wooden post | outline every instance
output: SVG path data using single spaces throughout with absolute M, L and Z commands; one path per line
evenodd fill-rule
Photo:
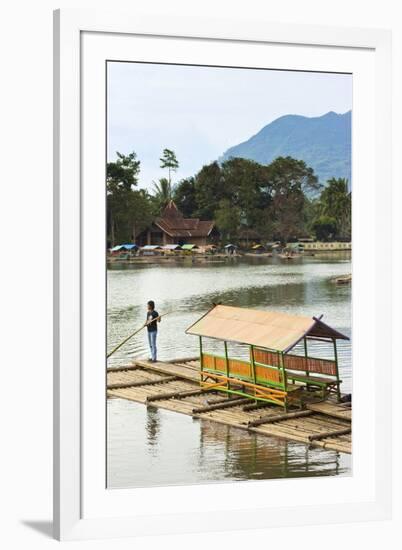
M 285 369 L 284 364 L 284 356 L 283 352 L 278 352 L 279 358 L 279 362 L 280 368 L 282 372 L 283 380 L 283 387 L 286 392 L 287 389 L 287 378 Z
M 337 349 L 336 338 L 332 338 L 334 347 L 334 356 L 336 368 L 337 388 L 337 397 L 339 403 L 341 399 L 341 398 L 339 373 L 338 356 Z
M 227 384 L 228 390 L 230 386 L 229 381 L 229 362 L 227 346 L 227 342 L 225 340 L 224 343 L 225 352 L 226 370 L 226 374 L 228 381 L 227 379 Z
M 256 373 L 255 363 L 254 358 L 254 346 L 252 345 L 250 345 L 250 361 L 252 372 L 253 381 L 255 385 L 257 384 Z M 254 396 L 256 392 L 256 388 L 254 388 Z
M 200 356 L 200 383 L 204 382 L 203 381 L 203 355 L 202 342 L 202 338 L 203 337 L 199 336 L 199 340 Z
M 281 367 L 283 379 L 283 386 L 285 393 L 287 390 L 287 378 L 285 369 L 284 364 L 284 356 L 283 352 L 278 352 L 279 358 L 279 362 Z M 287 394 L 284 399 L 284 405 L 285 411 L 286 413 L 288 409 L 287 404 Z
M 304 337 L 304 348 L 306 363 L 306 376 L 309 376 L 308 365 L 308 354 L 307 339 L 308 338 Z

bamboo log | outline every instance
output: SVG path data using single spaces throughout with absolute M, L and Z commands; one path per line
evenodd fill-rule
M 328 403 L 323 402 L 319 403 L 315 403 L 307 404 L 307 408 L 323 415 L 344 420 L 351 421 L 351 413 L 352 413 L 351 409 L 347 409 L 339 405 L 335 405 Z
M 331 431 L 329 432 L 322 432 L 318 434 L 313 434 L 309 436 L 309 440 L 311 441 L 320 440 L 326 438 L 334 437 L 351 433 L 351 428 L 343 428 L 345 429 Z
M 351 446 L 347 447 L 334 444 L 328 445 L 330 444 L 320 445 L 320 447 L 327 449 L 332 450 L 343 453 L 350 454 L 351 454 Z M 318 446 L 319 441 L 317 442 L 312 442 L 312 445 L 317 446 Z
M 272 404 L 270 403 L 259 402 L 249 404 L 251 403 L 246 404 L 243 408 L 243 411 L 251 411 L 256 410 L 262 408 L 267 408 L 272 407 Z
M 210 399 L 209 406 L 204 406 L 205 400 L 204 394 L 208 392 L 216 393 L 214 389 L 209 387 L 201 388 L 196 384 L 197 380 L 190 378 L 187 373 L 178 363 L 163 363 L 149 364 L 140 360 L 133 365 L 108 369 L 109 390 L 108 395 L 122 398 L 146 404 L 155 401 L 156 407 L 192 416 L 196 418 L 207 418 L 212 421 L 268 436 L 274 436 L 289 440 L 297 441 L 315 446 L 347 453 L 351 453 L 351 430 L 347 419 L 329 414 L 335 409 L 342 409 L 333 406 L 332 402 L 318 410 L 283 412 L 275 408 L 259 413 L 258 409 L 273 406 L 266 402 L 255 403 L 253 399 L 240 396 L 225 399 L 218 403 L 219 395 Z M 154 388 L 155 384 L 165 383 L 172 380 L 168 387 L 169 392 Z M 154 381 L 156 372 L 161 376 Z M 129 372 L 139 368 L 138 373 Z
M 229 399 L 226 401 L 221 403 L 217 403 L 202 407 L 193 409 L 193 414 L 197 414 L 205 412 L 214 411 L 214 410 L 223 409 L 235 406 L 240 405 L 249 401 L 249 398 L 240 398 L 238 399 Z
M 207 399 L 206 401 L 208 405 L 216 404 L 221 403 L 225 403 L 229 400 L 228 399 L 227 397 L 223 397 L 211 396 L 215 398 L 213 399 Z M 219 395 L 219 392 L 217 392 L 217 395 Z M 211 392 L 213 391 L 212 389 Z
M 174 367 L 177 367 L 198 373 L 199 373 L 200 369 L 199 366 L 194 366 L 187 363 L 176 362 L 174 363 L 168 363 Z
M 286 420 L 290 418 L 295 418 L 309 416 L 313 414 L 313 411 L 296 411 L 291 413 L 275 415 L 268 415 L 248 422 L 248 427 L 258 426 L 264 424 L 272 423 L 281 421 Z
M 160 400 L 171 399 L 179 399 L 192 396 L 201 395 L 206 393 L 211 390 L 196 389 L 198 390 L 178 391 L 161 393 L 147 397 L 147 402 L 152 402 Z
M 138 359 L 135 363 L 142 368 L 151 372 L 155 372 L 165 374 L 173 374 L 179 377 L 184 380 L 189 380 L 195 382 L 199 382 L 199 370 L 185 366 L 180 366 L 179 364 L 163 362 L 150 363 L 149 361 Z
M 322 418 L 317 418 L 317 416 L 313 414 L 313 415 L 303 420 L 303 425 L 313 428 L 312 429 L 316 428 L 321 429 L 324 425 L 326 429 L 325 431 L 329 431 L 350 428 L 350 425 L 344 422 L 339 422 L 337 423 L 333 422 L 329 422 Z M 289 423 L 294 424 L 290 418 Z M 299 424 L 296 419 L 295 426 Z
M 168 377 L 161 378 L 154 380 L 144 380 L 136 382 L 123 383 L 109 384 L 106 389 L 116 389 L 131 388 L 159 384 L 173 381 L 179 378 L 176 376 L 166 376 Z
M 178 363 L 184 363 L 192 361 L 196 361 L 199 360 L 199 356 L 194 356 L 190 357 L 187 357 L 174 359 L 166 361 L 164 362 L 173 364 Z
M 117 372 L 122 371 L 129 371 L 133 370 L 142 369 L 143 367 L 139 365 L 136 364 L 132 365 L 134 364 L 131 365 L 115 367 L 111 367 L 107 368 L 107 373 Z

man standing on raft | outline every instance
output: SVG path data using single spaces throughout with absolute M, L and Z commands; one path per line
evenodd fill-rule
M 150 300 L 147 304 L 147 315 L 146 322 L 148 334 L 148 338 L 151 355 L 150 362 L 157 362 L 157 349 L 156 344 L 158 327 L 157 329 L 157 323 L 161 321 L 158 313 L 155 309 L 155 305 L 154 301 Z

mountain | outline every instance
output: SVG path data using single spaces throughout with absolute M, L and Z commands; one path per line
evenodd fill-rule
M 308 166 L 312 167 L 319 180 L 323 184 L 332 177 L 341 178 L 347 178 L 351 188 L 351 110 L 343 114 L 331 112 L 319 117 L 307 117 L 296 115 L 288 115 L 280 117 L 264 127 L 255 135 L 246 141 L 228 149 L 219 160 L 221 162 L 232 157 L 246 158 L 264 164 L 270 163 L 279 156 L 288 156 L 305 161 Z

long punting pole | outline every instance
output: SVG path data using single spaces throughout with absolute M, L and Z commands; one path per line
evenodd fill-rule
M 157 321 L 161 318 L 173 312 L 171 310 L 170 312 L 166 312 L 165 314 L 160 315 L 151 321 L 144 323 L 141 327 L 136 330 L 121 342 L 110 352 L 107 354 L 107 358 L 108 358 L 112 355 L 133 337 L 137 334 L 147 326 L 153 322 Z

